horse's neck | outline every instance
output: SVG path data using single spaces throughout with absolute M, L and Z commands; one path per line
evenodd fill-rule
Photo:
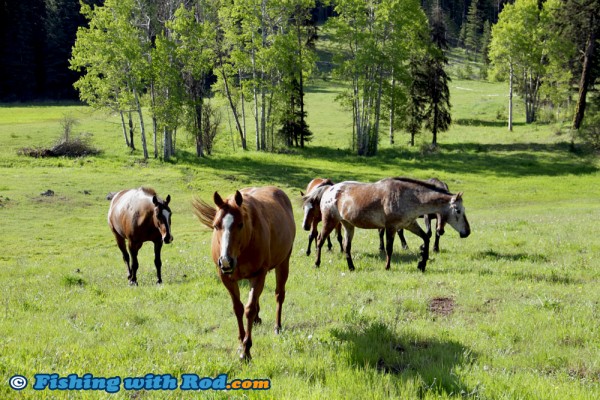
M 438 213 L 444 210 L 449 204 L 451 200 L 452 195 L 439 192 L 435 191 L 423 191 L 417 193 L 417 197 L 420 202 L 420 207 L 421 214 L 429 214 Z

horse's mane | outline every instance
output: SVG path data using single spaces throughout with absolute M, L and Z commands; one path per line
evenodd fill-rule
M 311 190 L 311 192 L 306 194 L 302 197 L 303 203 L 310 202 L 320 202 L 324 191 L 328 189 L 331 185 L 332 187 L 334 183 L 329 180 L 328 181 L 332 183 L 326 183 L 327 181 L 324 182 L 320 184 Z
M 423 186 L 431 190 L 439 192 L 444 194 L 451 195 L 451 193 L 447 190 L 436 185 L 428 182 L 410 178 L 404 177 L 396 177 L 392 178 L 389 178 L 395 181 L 405 182 L 410 183 L 417 185 Z
M 194 209 L 194 213 L 202 224 L 211 229 L 213 229 L 213 223 L 216 213 L 215 207 L 210 205 L 199 198 L 195 197 L 192 201 L 192 205 Z

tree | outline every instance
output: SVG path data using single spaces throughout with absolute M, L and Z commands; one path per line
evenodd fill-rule
M 328 24 L 334 38 L 333 42 L 338 44 L 335 56 L 336 67 L 334 73 L 341 78 L 350 82 L 350 90 L 344 94 L 340 101 L 347 101 L 351 104 L 357 154 L 367 156 L 376 155 L 378 146 L 380 121 L 382 116 L 381 106 L 387 95 L 394 92 L 388 89 L 388 81 L 393 75 L 395 83 L 401 81 L 407 76 L 407 61 L 414 48 L 419 47 L 427 26 L 426 18 L 417 1 L 403 1 L 399 0 L 381 1 L 344 0 L 336 2 L 336 17 L 329 19 Z
M 480 41 L 482 25 L 482 19 L 478 7 L 478 0 L 472 0 L 468 13 L 465 28 L 465 44 L 467 51 L 471 51 L 475 53 L 479 50 L 480 46 Z
M 82 4 L 81 11 L 89 22 L 89 27 L 80 27 L 77 32 L 77 37 L 70 61 L 70 68 L 84 73 L 74 85 L 79 90 L 80 98 L 98 107 L 106 107 L 115 108 L 122 112 L 134 109 L 137 113 L 140 121 L 141 138 L 144 158 L 148 159 L 148 154 L 142 108 L 142 97 L 149 68 L 144 54 L 149 52 L 150 44 L 144 40 L 144 36 L 135 23 L 137 9 L 133 0 L 107 0 L 102 7 L 92 7 Z
M 575 59 L 571 64 L 571 70 L 574 76 L 579 76 L 577 100 L 575 112 L 572 125 L 573 129 L 580 129 L 585 115 L 588 92 L 594 85 L 600 75 L 600 0 L 567 0 L 557 14 L 556 25 L 559 31 L 570 39 L 576 48 Z
M 426 84 L 425 88 L 424 96 L 426 108 L 423 115 L 426 128 L 432 132 L 432 146 L 437 146 L 437 136 L 438 132 L 447 131 L 451 123 L 450 102 L 450 96 L 448 84 L 450 78 L 445 70 L 448 60 L 444 52 L 448 47 L 446 39 L 446 29 L 441 8 L 437 7 L 433 11 L 430 22 L 431 37 L 432 47 L 424 63 L 425 76 L 422 78 Z
M 548 0 L 541 4 L 536 0 L 518 0 L 513 4 L 507 4 L 500 14 L 498 23 L 492 27 L 492 40 L 490 44 L 490 59 L 493 66 L 493 71 L 497 77 L 509 76 L 509 129 L 512 130 L 512 95 L 513 89 L 522 96 L 525 103 L 526 122 L 530 123 L 536 120 L 539 106 L 541 93 L 540 89 L 543 83 L 550 84 L 548 72 L 549 65 L 555 65 L 559 62 L 563 62 L 568 48 L 559 34 L 551 29 L 551 23 L 555 17 L 556 11 L 560 9 L 560 0 Z

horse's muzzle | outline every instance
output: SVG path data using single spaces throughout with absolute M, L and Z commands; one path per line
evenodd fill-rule
M 469 236 L 470 235 L 470 231 L 466 231 L 468 232 L 460 232 L 460 238 L 465 238 Z
M 170 244 L 174 239 L 172 235 L 168 234 L 170 235 L 168 235 L 163 238 L 163 242 L 166 244 Z
M 236 264 L 236 260 L 228 256 L 224 256 L 226 257 L 220 257 L 218 260 L 218 265 L 221 270 L 222 273 L 228 275 L 232 274 L 235 268 Z

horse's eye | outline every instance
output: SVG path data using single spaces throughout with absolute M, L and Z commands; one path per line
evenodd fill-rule
M 244 225 L 245 224 L 241 223 L 238 225 L 239 229 L 242 229 Z

